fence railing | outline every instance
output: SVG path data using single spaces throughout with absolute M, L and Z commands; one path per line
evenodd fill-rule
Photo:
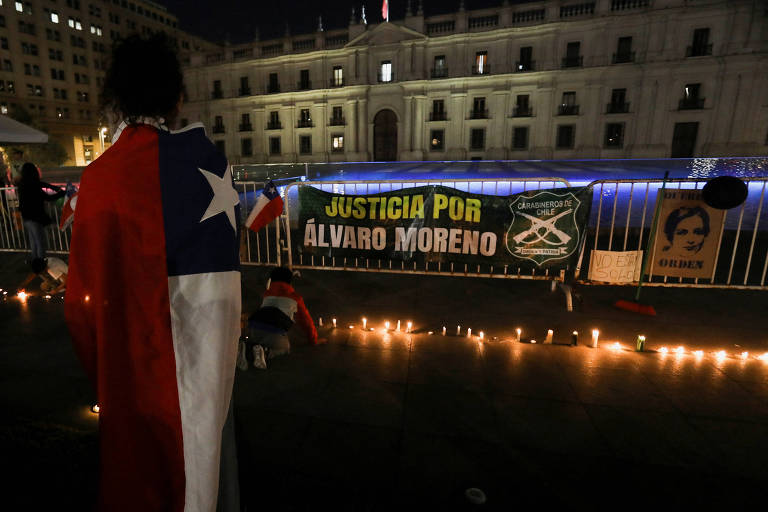
M 17 190 L 13 187 L 0 188 L 0 252 L 14 252 L 25 251 L 29 249 L 28 240 L 20 211 Z M 47 252 L 57 254 L 65 254 L 69 252 L 69 244 L 71 233 L 71 227 L 63 231 L 58 230 L 60 209 L 59 201 L 45 202 L 44 206 L 48 214 L 53 221 L 51 227 L 45 230 Z

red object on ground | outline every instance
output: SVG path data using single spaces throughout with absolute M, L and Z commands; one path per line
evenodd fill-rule
M 640 314 L 651 316 L 656 316 L 656 312 L 652 305 L 648 305 L 642 304 L 635 302 L 621 299 L 614 303 L 614 306 L 620 309 Z

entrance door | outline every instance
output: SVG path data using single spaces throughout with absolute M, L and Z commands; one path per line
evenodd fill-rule
M 690 158 L 694 156 L 694 152 L 697 136 L 698 126 L 698 122 L 688 122 L 684 123 L 675 123 L 671 151 L 671 158 Z
M 386 109 L 378 112 L 374 118 L 374 161 L 397 161 L 397 118 L 393 111 Z

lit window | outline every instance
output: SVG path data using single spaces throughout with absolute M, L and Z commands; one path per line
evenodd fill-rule
M 487 52 L 483 51 L 484 52 L 476 52 L 476 74 L 484 74 L 488 72 L 488 59 Z
M 50 18 L 51 22 L 58 24 L 59 22 L 59 15 L 55 12 L 51 12 L 50 14 Z
M 344 139 L 343 135 L 335 135 L 333 136 L 332 137 L 332 151 L 343 151 L 344 145 Z
M 74 28 L 75 26 L 75 21 L 73 18 L 69 17 L 68 20 L 68 25 L 70 28 Z
M 391 61 L 384 61 L 381 63 L 380 82 L 392 82 L 392 66 Z
M 16 1 L 18 2 L 15 2 L 15 8 L 17 12 L 23 12 L 23 4 L 24 3 Z
M 78 20 L 76 20 L 75 25 L 76 30 L 82 30 L 82 25 L 80 21 Z
M 8 108 L 6 104 L 4 103 L 0 105 L 0 114 L 7 114 L 8 112 Z
M 334 81 L 333 85 L 338 87 L 343 85 L 343 68 L 340 66 L 334 66 L 333 71 L 333 81 Z

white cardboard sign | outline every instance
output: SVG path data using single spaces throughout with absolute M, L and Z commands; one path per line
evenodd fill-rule
M 590 258 L 589 279 L 593 281 L 613 283 L 625 283 L 638 282 L 642 264 L 642 259 L 643 251 L 612 251 L 592 250 Z

